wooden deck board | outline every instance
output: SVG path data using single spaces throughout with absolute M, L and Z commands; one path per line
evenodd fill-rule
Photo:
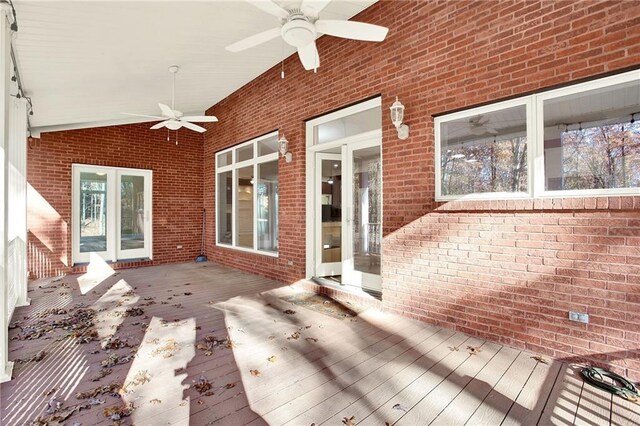
M 496 356 L 491 359 L 483 368 L 462 390 L 434 420 L 431 424 L 441 425 L 464 424 L 477 408 L 495 385 L 516 359 L 520 352 L 515 349 L 505 347 L 501 347 Z
M 54 395 L 65 407 L 80 403 L 75 394 L 111 383 L 129 383 L 124 399 L 133 402 L 136 409 L 122 424 L 185 425 L 307 425 L 312 424 L 341 425 L 343 417 L 354 417 L 357 425 L 407 424 L 536 424 L 604 424 L 609 415 L 613 425 L 639 425 L 638 405 L 585 386 L 570 365 L 554 362 L 549 365 L 537 364 L 530 353 L 483 341 L 460 333 L 369 309 L 354 318 L 337 319 L 281 299 L 300 290 L 212 263 L 200 264 L 191 263 L 117 271 L 83 295 L 79 292 L 78 275 L 30 282 L 31 306 L 18 308 L 13 319 L 27 325 L 40 320 L 62 319 L 64 315 L 45 317 L 48 308 L 74 309 L 81 305 L 99 310 L 97 326 L 100 340 L 78 345 L 58 331 L 34 340 L 10 340 L 10 358 L 25 359 L 43 350 L 47 353 L 42 361 L 16 364 L 13 381 L 0 385 L 1 423 L 8 426 L 28 424 L 39 415 L 44 415 L 47 401 Z M 109 425 L 113 422 L 104 416 L 103 410 L 123 403 L 119 397 L 99 395 L 104 404 L 73 414 L 67 424 Z M 112 367 L 112 373 L 98 381 L 90 381 L 101 370 L 101 363 L 111 354 L 135 355 L 132 361 Z M 196 344 L 208 336 L 233 339 L 234 348 L 215 348 L 208 357 Z M 99 344 L 116 337 L 127 340 L 134 347 L 103 351 Z M 201 395 L 193 386 L 202 378 L 212 383 L 211 394 Z M 143 307 L 143 316 L 122 315 L 127 307 Z M 165 359 L 158 351 L 165 342 L 176 352 Z M 482 345 L 483 351 L 471 356 L 466 346 Z M 286 339 L 298 330 L 299 339 Z M 257 378 L 250 373 L 251 369 L 261 370 Z M 16 336 L 21 330 L 11 329 L 10 337 Z M 146 331 L 143 324 L 155 324 Z M 284 314 L 290 308 L 295 314 Z

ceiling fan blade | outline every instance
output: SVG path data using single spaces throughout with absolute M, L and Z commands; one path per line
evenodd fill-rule
M 163 121 L 161 122 L 156 124 L 151 127 L 150 128 L 150 129 L 155 130 L 159 129 L 163 127 L 165 127 L 168 122 L 169 121 Z
M 176 118 L 174 111 L 171 108 L 164 104 L 160 103 L 158 104 L 164 117 L 172 118 Z
M 318 68 L 320 64 L 320 61 L 318 53 L 315 42 L 312 42 L 305 46 L 298 48 L 298 54 L 303 66 L 307 70 L 312 70 Z
M 150 118 L 156 120 L 163 120 L 166 118 L 164 117 L 154 116 L 139 114 L 127 113 L 123 112 L 120 114 L 122 114 L 135 117 L 141 117 Z
M 257 8 L 258 8 L 265 12 L 277 17 L 281 19 L 285 19 L 289 16 L 289 12 L 270 0 L 245 0 L 248 2 Z
M 486 130 L 489 133 L 493 135 L 497 135 L 499 133 L 496 129 L 491 127 L 487 127 Z
M 179 122 L 183 125 L 182 126 L 200 133 L 202 133 L 206 131 L 206 128 L 205 128 L 189 122 L 187 121 L 181 121 Z
M 197 122 L 216 122 L 218 121 L 217 117 L 213 116 L 185 116 L 180 118 L 182 121 Z
M 321 33 L 333 36 L 338 37 L 356 40 L 369 41 L 374 41 L 379 42 L 384 40 L 388 32 L 388 28 L 376 25 L 361 22 L 338 20 L 319 20 L 315 22 L 316 30 Z
M 317 17 L 332 0 L 303 0 L 299 8 L 306 14 L 311 15 Z M 311 9 L 313 13 L 308 13 L 309 9 Z
M 257 34 L 244 39 L 234 43 L 224 48 L 228 51 L 233 52 L 239 52 L 266 42 L 278 37 L 281 33 L 281 28 L 277 27 Z

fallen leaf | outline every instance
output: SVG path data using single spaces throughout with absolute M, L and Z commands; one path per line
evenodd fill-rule
M 342 419 L 342 423 L 346 426 L 354 426 L 356 425 L 355 416 L 348 417 L 350 418 L 345 417 Z
M 274 355 L 270 356 L 267 360 L 271 363 L 275 363 L 277 358 L 275 357 L 277 356 Z
M 311 337 L 307 337 L 306 340 L 310 342 L 318 342 L 318 339 L 316 338 Z
M 250 370 L 251 375 L 255 377 L 257 377 L 261 375 L 261 372 L 257 369 L 254 369 Z
M 450 346 L 448 347 L 450 351 L 459 351 L 459 347 L 454 346 Z
M 476 346 L 467 346 L 468 351 L 469 349 L 469 354 L 471 355 L 475 355 L 483 350 L 480 347 Z
M 198 381 L 194 386 L 195 389 L 201 394 L 208 392 L 212 387 L 212 384 L 203 376 L 201 376 Z
M 546 360 L 541 356 L 533 356 L 529 357 L 531 358 L 538 362 L 539 363 L 548 364 L 548 361 Z
M 283 311 L 283 313 L 288 315 L 292 315 L 296 313 L 297 312 L 290 309 L 286 309 L 288 310 Z
M 162 401 L 159 399 L 155 398 L 148 401 L 152 404 L 160 404 Z
M 234 383 L 229 383 L 224 386 L 225 389 L 230 389 L 235 387 L 237 385 Z
M 407 412 L 407 408 L 406 410 L 401 404 L 398 403 L 396 404 L 391 408 L 402 411 Z
M 290 337 L 287 337 L 287 340 L 296 340 L 300 337 L 300 333 L 298 330 L 290 335 Z
M 270 335 L 268 338 L 268 340 L 273 340 L 277 337 L 274 335 Z

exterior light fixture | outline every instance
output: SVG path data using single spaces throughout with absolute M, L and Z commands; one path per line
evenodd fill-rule
M 289 163 L 292 161 L 292 155 L 288 150 L 288 141 L 285 137 L 283 132 L 282 138 L 278 139 L 278 150 L 281 156 L 284 157 L 286 162 Z
M 399 139 L 404 140 L 408 138 L 409 134 L 409 127 L 405 124 L 403 124 L 404 114 L 405 108 L 403 104 L 399 102 L 397 96 L 395 101 L 390 108 L 391 120 L 397 130 L 398 136 Z

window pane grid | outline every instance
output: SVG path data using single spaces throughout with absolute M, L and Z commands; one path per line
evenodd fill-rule
M 638 72 L 633 72 L 594 81 L 452 114 L 435 119 L 436 147 L 436 198 L 444 201 L 458 199 L 498 199 L 573 196 L 625 195 L 635 193 L 640 186 L 640 80 Z
M 216 175 L 217 244 L 227 246 L 246 251 L 256 251 L 271 255 L 277 255 L 278 245 L 278 172 L 277 132 L 216 154 L 216 166 L 225 163 L 219 159 L 231 153 L 232 159 L 231 163 L 218 168 Z

